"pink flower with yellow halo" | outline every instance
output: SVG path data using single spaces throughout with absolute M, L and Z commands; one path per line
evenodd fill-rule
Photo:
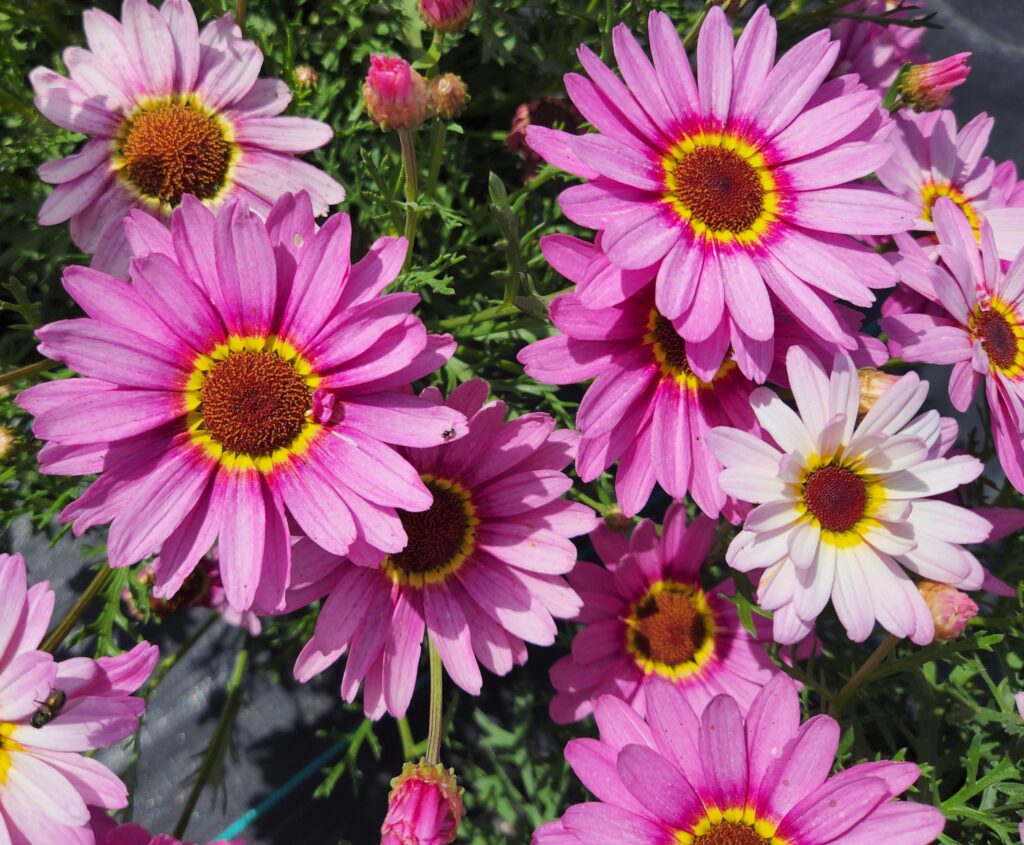
M 56 596 L 45 581 L 28 588 L 25 562 L 21 555 L 0 554 L 0 841 L 22 845 L 90 845 L 90 808 L 120 809 L 128 805 L 128 790 L 116 775 L 86 753 L 114 744 L 136 732 L 146 701 L 132 694 L 150 677 L 159 653 L 155 646 L 143 642 L 125 654 L 97 659 L 77 657 L 59 661 L 39 647 L 51 620 Z
M 173 212 L 171 230 L 135 211 L 127 229 L 135 250 L 131 284 L 81 266 L 66 270 L 64 286 L 89 316 L 50 324 L 38 330 L 42 354 L 65 362 L 83 377 L 43 383 L 20 394 L 18 403 L 35 416 L 34 434 L 49 442 L 39 454 L 43 472 L 100 477 L 61 514 L 78 532 L 109 521 L 108 554 L 112 567 L 128 566 L 156 552 L 156 597 L 170 598 L 216 541 L 226 599 L 235 610 L 274 611 L 282 601 L 289 582 L 292 524 L 325 549 L 342 555 L 358 540 L 398 553 L 408 540 L 395 508 L 428 510 L 432 496 L 411 464 L 394 449 L 397 444 L 430 446 L 465 434 L 463 414 L 408 394 L 408 384 L 442 366 L 455 348 L 450 336 L 430 335 L 412 311 L 420 298 L 412 293 L 382 294 L 401 269 L 407 247 L 403 238 L 380 238 L 361 262 L 350 264 L 350 222 L 347 214 L 334 215 L 317 231 L 309 196 L 285 194 L 264 221 L 240 203 L 224 204 L 216 216 L 191 195 Z
M 124 0 L 121 21 L 94 7 L 83 14 L 89 50 L 70 46 L 63 54 L 69 78 L 41 66 L 30 73 L 37 108 L 57 126 L 91 137 L 75 155 L 43 164 L 39 177 L 56 186 L 39 211 L 40 224 L 51 225 L 70 220 L 72 241 L 85 252 L 93 254 L 93 268 L 124 277 L 132 256 L 121 225 L 132 209 L 140 209 L 166 222 L 185 194 L 191 194 L 211 208 L 237 198 L 265 217 L 282 192 L 308 191 L 318 217 L 346 196 L 343 187 L 325 173 L 294 156 L 323 146 L 333 138 L 330 126 L 312 119 L 281 115 L 292 97 L 285 82 L 258 78 L 264 56 L 254 42 L 245 40 L 230 14 L 199 28 L 189 0 L 165 0 L 159 11 L 146 0 Z
M 896 281 L 891 266 L 849 236 L 890 234 L 908 229 L 917 215 L 912 205 L 880 188 L 856 184 L 886 161 L 893 150 L 884 138 L 893 127 L 876 92 L 867 91 L 852 76 L 825 82 L 840 49 L 823 30 L 806 38 L 775 62 L 776 24 L 764 5 L 753 14 L 737 44 L 723 9 L 715 5 L 709 12 L 698 37 L 696 81 L 673 23 L 664 13 L 651 12 L 648 28 L 653 64 L 623 24 L 615 28 L 612 41 L 622 80 L 584 45 L 577 54 L 591 79 L 570 72 L 565 79 L 569 97 L 598 132 L 578 136 L 541 127 L 529 127 L 527 141 L 545 160 L 588 181 L 562 191 L 559 201 L 564 215 L 577 224 L 601 231 L 601 247 L 613 264 L 625 270 L 656 268 L 656 307 L 689 344 L 713 339 L 721 363 L 730 344 L 739 356 L 754 358 L 765 373 L 773 354 L 775 322 L 770 293 L 792 313 L 824 312 L 835 296 L 865 307 L 875 301 L 871 288 L 890 286 Z M 853 350 L 856 340 L 825 319 L 820 334 L 827 340 Z
M 569 581 L 584 602 L 576 621 L 584 626 L 574 639 L 571 652 L 551 668 L 551 678 L 557 692 L 550 705 L 551 718 L 560 724 L 578 720 L 592 712 L 595 701 L 606 693 L 627 700 L 642 715 L 645 711 L 646 691 L 655 679 L 667 678 L 698 714 L 716 694 L 730 693 L 745 712 L 762 686 L 778 671 L 761 645 L 742 625 L 735 605 L 726 598 L 732 594 L 732 582 L 722 582 L 705 591 L 699 577 L 715 539 L 716 521 L 700 515 L 688 526 L 684 504 L 676 502 L 667 510 L 660 538 L 652 521 L 642 520 L 629 538 L 601 524 L 590 537 L 606 567 L 580 561 L 569 575 Z M 762 641 L 771 640 L 771 622 L 757 615 L 753 620 Z

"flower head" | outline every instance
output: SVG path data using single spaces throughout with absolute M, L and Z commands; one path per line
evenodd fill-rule
M 953 640 L 962 634 L 969 620 L 977 615 L 979 609 L 977 604 L 965 594 L 950 585 L 925 580 L 919 583 L 918 587 L 924 597 L 933 618 L 935 629 L 935 639 L 941 641 Z
M 401 774 L 392 780 L 388 803 L 388 811 L 381 830 L 381 845 L 448 845 L 455 839 L 463 812 L 462 791 L 458 785 L 453 770 L 447 770 L 439 764 L 428 764 L 424 758 L 418 763 L 405 763 Z
M 985 574 L 978 560 L 958 544 L 985 541 L 993 525 L 968 509 L 927 497 L 950 491 L 978 477 L 984 466 L 971 456 L 943 457 L 955 440 L 956 425 L 933 410 L 915 417 L 925 400 L 928 384 L 909 372 L 877 400 L 860 422 L 856 421 L 860 395 L 858 376 L 849 358 L 837 355 L 831 375 L 801 346 L 788 352 L 786 368 L 799 413 L 795 413 L 771 390 L 761 387 L 750 396 L 754 412 L 774 443 L 765 442 L 744 431 L 722 428 L 711 430 L 711 448 L 726 468 L 718 478 L 724 491 L 756 504 L 727 552 L 727 562 L 740 571 L 762 570 L 757 598 L 763 608 L 774 611 L 774 639 L 790 643 L 804 636 L 830 599 L 851 639 L 862 642 L 871 633 L 876 620 L 892 634 L 927 644 L 935 634 L 930 612 L 910 575 L 968 589 L 980 588 Z
M 833 72 L 834 76 L 853 73 L 869 88 L 883 94 L 887 92 L 905 63 L 912 62 L 924 62 L 927 58 L 920 48 L 925 29 L 918 27 L 911 27 L 894 22 L 888 25 L 873 21 L 847 17 L 837 19 L 831 26 L 832 35 L 840 42 L 841 47 Z M 871 17 L 887 16 L 894 18 L 905 13 L 893 13 L 893 0 L 853 0 L 843 11 Z
M 782 308 L 814 325 L 824 339 L 851 350 L 856 342 L 827 316 L 833 296 L 864 306 L 875 300 L 871 289 L 895 283 L 891 266 L 848 236 L 890 234 L 908 229 L 915 217 L 913 206 L 882 189 L 854 183 L 888 160 L 892 148 L 883 140 L 891 126 L 877 93 L 869 91 L 850 77 L 824 82 L 839 52 L 826 30 L 812 34 L 773 64 L 776 24 L 764 5 L 753 14 L 737 44 L 721 7 L 709 11 L 698 38 L 696 82 L 673 22 L 661 12 L 651 12 L 648 29 L 654 64 L 623 24 L 615 28 L 612 41 L 622 80 L 584 45 L 578 55 L 590 79 L 571 73 L 565 79 L 570 98 L 598 132 L 579 136 L 535 126 L 528 129 L 528 144 L 546 160 L 589 181 L 566 189 L 559 198 L 562 211 L 574 223 L 601 231 L 601 246 L 612 264 L 626 271 L 650 268 L 655 276 L 657 310 L 687 343 L 711 342 L 721 364 L 730 345 L 739 357 L 771 358 L 776 324 L 770 292 Z
M 1000 259 L 1013 260 L 1024 244 L 1024 203 L 1013 196 L 1017 184 L 1015 164 L 1007 162 L 997 166 L 993 160 L 982 155 L 995 121 L 985 113 L 979 114 L 958 132 L 954 114 L 947 110 L 925 113 L 903 111 L 896 115 L 897 131 L 890 136 L 894 149 L 893 155 L 876 173 L 885 186 L 917 207 L 920 220 L 908 229 L 935 230 L 934 209 L 939 199 L 948 198 L 966 215 L 977 240 L 983 221 L 991 225 Z
M 419 12 L 424 22 L 429 29 L 445 32 L 453 32 L 463 29 L 470 20 L 473 10 L 473 0 L 419 0 Z
M 116 810 L 128 805 L 127 788 L 109 769 L 84 754 L 113 744 L 134 733 L 146 705 L 143 699 L 132 695 L 152 673 L 158 654 L 156 647 L 143 642 L 123 655 L 95 659 L 80 657 L 60 661 L 38 648 L 51 619 L 55 597 L 46 581 L 28 588 L 25 562 L 20 555 L 0 554 L 0 840 L 36 845 L 81 841 L 90 821 L 90 806 Z
M 965 82 L 970 71 L 967 61 L 971 54 L 967 51 L 937 61 L 912 65 L 902 76 L 899 83 L 899 90 L 903 100 L 916 111 L 933 111 L 944 107 L 947 103 L 950 91 Z
M 896 238 L 900 249 L 896 267 L 904 284 L 924 299 L 920 311 L 889 315 L 881 320 L 884 329 L 899 346 L 901 356 L 907 361 L 951 365 L 949 396 L 956 410 L 966 411 L 979 384 L 984 381 L 997 455 L 1008 478 L 1018 490 L 1024 491 L 1024 446 L 1021 435 L 1024 430 L 1024 254 L 1003 272 L 993 226 L 983 222 L 977 236 L 982 240 L 980 254 L 972 221 L 950 199 L 942 198 L 935 205 L 939 263 L 908 235 Z
M 415 129 L 426 119 L 429 104 L 426 81 L 406 60 L 381 54 L 371 55 L 371 63 L 363 88 L 364 103 L 372 120 L 385 130 Z
M 71 219 L 71 235 L 78 248 L 93 254 L 92 267 L 119 276 L 125 276 L 131 256 L 122 222 L 136 208 L 166 222 L 187 193 L 212 208 L 238 197 L 263 217 L 284 191 L 308 191 L 317 216 L 344 198 L 344 190 L 332 177 L 293 156 L 325 146 L 333 135 L 328 125 L 305 117 L 279 117 L 291 99 L 285 82 L 258 78 L 263 57 L 256 44 L 245 39 L 229 14 L 215 20 L 200 30 L 189 0 L 166 0 L 159 11 L 146 0 L 124 0 L 121 22 L 97 8 L 84 12 L 88 50 L 72 46 L 63 53 L 70 79 L 42 66 L 30 74 L 40 112 L 58 126 L 91 137 L 75 155 L 43 164 L 39 177 L 56 186 L 40 210 L 39 221 L 46 226 Z
M 91 830 L 95 838 L 96 845 L 190 845 L 165 834 L 151 834 L 141 826 L 137 824 L 129 824 L 119 825 L 106 814 L 94 811 L 91 826 Z M 219 840 L 209 845 L 245 845 L 245 841 L 239 838 L 230 840 Z
M 469 100 L 467 87 L 460 77 L 452 73 L 444 73 L 431 80 L 428 85 L 428 91 L 431 109 L 435 116 L 447 120 L 459 115 L 466 106 Z
M 663 681 L 651 683 L 646 721 L 611 695 L 599 700 L 595 711 L 601 739 L 570 740 L 564 755 L 583 784 L 598 800 L 569 807 L 561 819 L 536 830 L 532 845 L 620 845 L 625 841 L 647 845 L 820 845 L 845 842 L 884 842 L 888 845 L 926 845 L 935 841 L 944 828 L 944 817 L 938 808 L 896 800 L 920 776 L 917 764 L 883 760 L 863 763 L 830 775 L 840 738 L 840 724 L 823 714 L 800 724 L 800 702 L 793 680 L 779 673 L 759 692 L 745 717 L 736 700 L 726 695 L 715 696 L 699 717 L 671 685 Z
M 112 566 L 126 566 L 158 552 L 156 596 L 172 597 L 216 539 L 226 597 L 234 609 L 273 611 L 283 599 L 290 572 L 289 520 L 322 548 L 343 555 L 357 539 L 397 553 L 407 538 L 394 508 L 429 509 L 432 494 L 394 444 L 432 445 L 460 436 L 466 429 L 462 414 L 403 392 L 409 383 L 439 367 L 454 350 L 450 337 L 429 335 L 411 311 L 419 299 L 414 293 L 381 294 L 400 269 L 405 252 L 404 239 L 381 238 L 361 262 L 349 263 L 350 218 L 339 213 L 317 231 L 308 195 L 282 196 L 266 222 L 240 204 L 228 203 L 216 217 L 191 196 L 173 213 L 171 233 L 144 215 L 134 215 L 128 232 L 136 249 L 131 284 L 83 267 L 68 268 L 63 283 L 89 316 L 39 328 L 42 354 L 64 361 L 84 377 L 45 383 L 21 393 L 18 402 L 35 415 L 34 432 L 49 442 L 40 455 L 43 472 L 101 476 L 61 517 L 75 522 L 76 532 L 111 521 L 107 552 Z
M 777 671 L 762 647 L 742 626 L 735 605 L 728 600 L 732 586 L 724 581 L 705 591 L 699 576 L 715 538 L 716 521 L 700 516 L 687 527 L 685 507 L 678 502 L 669 507 L 660 538 L 651 520 L 642 520 L 629 539 L 602 525 L 591 536 L 607 567 L 579 561 L 568 579 L 584 603 L 576 620 L 585 624 L 574 640 L 571 654 L 561 659 L 551 670 L 552 682 L 558 691 L 551 704 L 551 715 L 555 722 L 565 723 L 588 715 L 599 697 L 607 692 L 629 702 L 642 714 L 645 710 L 645 692 L 654 679 L 668 678 L 698 714 L 715 695 L 728 691 L 745 711 L 758 691 Z M 763 639 L 770 640 L 771 624 L 759 616 L 755 622 Z
M 294 68 L 292 72 L 292 80 L 296 87 L 302 89 L 308 89 L 316 87 L 320 79 L 320 75 L 311 65 L 299 65 Z
M 572 485 L 563 468 L 573 460 L 577 436 L 570 430 L 554 430 L 554 419 L 543 413 L 530 413 L 504 423 L 505 405 L 500 401 L 485 403 L 487 383 L 476 380 L 462 384 L 444 401 L 436 388 L 423 391 L 422 400 L 438 408 L 458 409 L 469 418 L 469 434 L 460 440 L 434 448 L 407 448 L 402 451 L 434 498 L 423 512 L 397 511 L 408 539 L 404 547 L 387 554 L 358 542 L 346 559 L 335 558 L 304 542 L 296 546 L 297 579 L 295 603 L 301 605 L 326 594 L 314 635 L 296 661 L 295 676 L 304 682 L 348 652 L 341 692 L 351 702 L 365 678 L 364 710 L 376 719 L 386 710 L 397 718 L 406 712 L 414 687 L 424 630 L 438 651 L 446 671 L 455 683 L 472 695 L 479 694 L 482 682 L 479 664 L 502 676 L 528 657 L 524 641 L 549 646 L 556 636 L 555 618 L 571 618 L 580 608 L 580 599 L 562 578 L 575 565 L 576 551 L 570 538 L 591 531 L 596 521 L 590 508 L 560 498 Z

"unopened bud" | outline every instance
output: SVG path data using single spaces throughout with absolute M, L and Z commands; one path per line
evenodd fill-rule
M 606 525 L 613 530 L 622 533 L 629 533 L 633 524 L 631 519 L 615 507 L 605 513 L 603 518 Z
M 400 775 L 392 780 L 392 789 L 389 795 L 387 815 L 381 829 L 381 845 L 448 845 L 455 839 L 463 812 L 462 797 L 453 770 L 444 768 L 441 764 L 429 764 L 422 758 L 418 764 L 406 763 Z
M 425 79 L 402 58 L 382 55 L 373 55 L 363 89 L 364 102 L 371 118 L 384 130 L 416 129 L 428 115 L 428 97 Z
M 312 67 L 308 65 L 301 65 L 294 68 L 292 74 L 293 84 L 300 89 L 312 89 L 319 83 L 319 73 Z
M 899 92 L 904 103 L 917 111 L 935 111 L 945 106 L 950 91 L 964 82 L 971 71 L 967 61 L 971 54 L 964 52 L 933 62 L 912 65 L 902 74 L 898 84 Z
M 979 608 L 971 598 L 951 585 L 932 581 L 921 581 L 918 587 L 928 606 L 934 621 L 935 631 L 935 639 L 939 641 L 948 641 L 960 636 L 970 619 L 977 615 Z
M 428 93 L 432 111 L 438 117 L 444 119 L 450 119 L 458 115 L 465 107 L 469 99 L 467 87 L 460 77 L 451 73 L 444 73 L 430 81 L 428 85 Z
M 858 370 L 860 386 L 860 399 L 858 413 L 862 416 L 867 413 L 879 398 L 897 381 L 900 377 L 885 373 L 873 367 L 863 367 Z
M 0 426 L 0 464 L 7 462 L 13 454 L 17 439 L 14 432 L 9 428 L 4 426 Z
M 460 30 L 466 25 L 472 16 L 473 8 L 473 0 L 419 0 L 419 9 L 421 17 L 428 28 L 442 32 L 452 32 Z

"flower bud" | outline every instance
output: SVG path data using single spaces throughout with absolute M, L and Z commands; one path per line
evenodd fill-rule
M 862 417 L 888 389 L 897 381 L 900 377 L 885 373 L 873 367 L 863 367 L 858 370 L 860 386 L 860 399 L 858 412 Z
M 471 18 L 473 10 L 473 0 L 419 0 L 419 9 L 421 17 L 428 28 L 446 33 L 461 30 Z
M 17 439 L 13 430 L 4 426 L 0 426 L 0 464 L 5 463 L 13 454 Z
M 308 65 L 301 65 L 294 68 L 292 74 L 293 83 L 297 89 L 312 89 L 319 83 L 319 73 L 312 67 Z
M 429 764 L 422 758 L 418 764 L 406 763 L 400 775 L 392 780 L 387 815 L 381 829 L 381 845 L 448 845 L 455 839 L 463 812 L 462 797 L 453 770 L 447 770 L 440 764 Z
M 363 90 L 364 101 L 370 117 L 384 130 L 415 129 L 424 121 L 428 110 L 428 99 L 425 79 L 402 58 L 383 55 L 372 55 L 370 68 L 365 80 Z
M 913 65 L 903 73 L 898 83 L 899 92 L 904 102 L 916 111 L 932 111 L 940 109 L 945 105 L 950 91 L 964 82 L 970 71 L 967 61 L 971 54 L 964 52 L 933 62 Z
M 934 621 L 935 629 L 935 639 L 939 641 L 953 640 L 961 634 L 970 619 L 978 614 L 978 606 L 971 598 L 951 585 L 930 581 L 921 581 L 918 587 L 928 606 Z
M 428 85 L 428 91 L 432 112 L 438 117 L 444 119 L 450 119 L 458 115 L 465 107 L 469 99 L 467 87 L 460 77 L 451 73 L 444 73 L 430 81 Z

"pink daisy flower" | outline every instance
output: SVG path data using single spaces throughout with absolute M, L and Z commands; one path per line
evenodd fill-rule
M 769 291 L 793 313 L 821 312 L 833 296 L 861 306 L 873 303 L 872 287 L 887 287 L 896 281 L 891 267 L 848 235 L 878 235 L 907 230 L 917 216 L 912 205 L 884 190 L 853 183 L 881 165 L 892 153 L 885 138 L 892 126 L 876 92 L 867 91 L 852 76 L 824 83 L 840 48 L 824 30 L 806 38 L 774 64 L 776 26 L 766 7 L 758 8 L 734 47 L 732 29 L 722 9 L 712 7 L 698 37 L 696 83 L 675 27 L 665 14 L 652 11 L 648 24 L 654 64 L 622 24 L 613 31 L 614 50 L 624 83 L 584 45 L 578 55 L 591 80 L 568 73 L 565 86 L 576 107 L 599 132 L 579 136 L 541 127 L 528 128 L 529 145 L 549 162 L 589 181 L 566 189 L 559 198 L 562 211 L 574 223 L 602 231 L 601 246 L 613 264 L 626 270 L 656 267 L 656 308 L 688 343 L 711 340 L 722 360 L 730 343 L 738 355 L 756 357 L 764 370 L 772 355 L 775 320 Z M 827 340 L 853 350 L 855 339 L 835 330 L 834 321 L 819 330 Z
M 920 49 L 924 28 L 884 24 L 841 17 L 831 25 L 831 35 L 840 42 L 841 46 L 832 75 L 854 73 L 869 88 L 883 94 L 887 92 L 904 63 L 919 63 L 927 60 L 927 55 Z M 843 8 L 842 12 L 872 16 L 883 16 L 890 10 L 889 0 L 857 0 Z
M 119 276 L 126 275 L 131 255 L 121 223 L 132 209 L 140 209 L 166 222 L 185 194 L 192 194 L 211 208 L 238 197 L 264 217 L 284 191 L 308 190 L 318 216 L 344 198 L 344 188 L 322 171 L 293 157 L 326 145 L 332 139 L 332 129 L 322 122 L 299 117 L 280 117 L 292 97 L 285 82 L 258 78 L 263 58 L 258 45 L 245 39 L 229 14 L 200 28 L 188 0 L 165 0 L 159 11 L 145 0 L 124 0 L 121 22 L 99 9 L 89 9 L 83 16 L 89 50 L 70 46 L 63 55 L 70 79 L 41 66 L 30 73 L 39 111 L 54 124 L 90 138 L 75 155 L 45 163 L 38 172 L 43 180 L 56 186 L 40 210 L 39 222 L 47 226 L 70 220 L 71 237 L 80 249 L 93 254 L 92 267 Z
M 601 739 L 570 740 L 564 754 L 579 779 L 598 800 L 569 807 L 561 819 L 535 830 L 531 845 L 832 845 L 884 842 L 888 845 L 926 845 L 937 840 L 945 825 L 942 813 L 935 807 L 895 800 L 920 777 L 917 764 L 884 760 L 862 763 L 830 776 L 841 733 L 839 723 L 823 714 L 801 723 L 800 700 L 793 680 L 779 673 L 758 694 L 746 716 L 733 697 L 717 695 L 699 717 L 669 682 L 651 683 L 646 721 L 621 701 L 608 695 L 599 701 L 595 711 Z
M 653 521 L 642 520 L 629 539 L 601 524 L 590 537 L 607 568 L 580 561 L 569 575 L 569 581 L 584 603 L 577 620 L 585 625 L 573 640 L 572 653 L 558 661 L 551 669 L 551 679 L 558 692 L 551 703 L 551 718 L 560 724 L 574 721 L 592 713 L 595 700 L 607 693 L 622 698 L 643 714 L 645 710 L 645 692 L 653 680 L 667 677 L 698 714 L 716 694 L 729 693 L 745 712 L 760 689 L 777 671 L 762 647 L 742 626 L 735 605 L 724 597 L 732 594 L 732 583 L 724 581 L 704 591 L 699 575 L 715 540 L 716 521 L 700 515 L 687 527 L 685 507 L 677 501 L 668 509 L 660 539 Z M 754 618 L 761 639 L 770 641 L 771 623 L 762 617 Z
M 984 466 L 971 456 L 944 457 L 956 437 L 956 425 L 933 410 L 915 417 L 925 400 L 929 385 L 910 372 L 888 389 L 858 423 L 859 378 L 850 358 L 837 355 L 831 375 L 801 346 L 788 351 L 787 370 L 799 413 L 790 410 L 774 392 L 762 387 L 753 392 L 750 403 L 772 444 L 732 427 L 711 430 L 710 448 L 726 467 L 718 481 L 728 494 L 756 504 L 728 549 L 726 561 L 740 571 L 762 570 L 757 597 L 762 608 L 774 611 L 774 639 L 784 644 L 802 640 L 830 599 L 851 640 L 864 641 L 877 621 L 889 632 L 920 644 L 932 641 L 935 629 L 928 608 L 910 575 L 968 589 L 980 588 L 985 574 L 978 560 L 958 544 L 985 541 L 992 524 L 968 509 L 927 497 L 947 492 L 978 477 Z
M 91 828 L 95 841 L 95 845 L 190 845 L 168 835 L 163 834 L 155 835 L 150 833 L 138 824 L 131 824 L 119 825 L 104 813 L 94 811 Z M 230 840 L 219 840 L 209 845 L 245 845 L 245 841 L 239 838 Z
M 722 467 L 707 448 L 707 431 L 715 425 L 729 425 L 757 433 L 758 428 L 747 399 L 754 386 L 742 373 L 753 368 L 762 381 L 769 371 L 738 350 L 723 361 L 725 335 L 694 343 L 685 341 L 656 307 L 652 272 L 622 271 L 610 263 L 598 246 L 566 235 L 552 235 L 541 240 L 542 252 L 555 269 L 578 285 L 577 291 L 554 299 L 548 314 L 561 333 L 525 347 L 517 357 L 532 378 L 551 384 L 570 384 L 592 379 L 575 420 L 582 438 L 575 468 L 584 481 L 592 481 L 617 460 L 616 494 L 624 513 L 632 516 L 645 506 L 656 482 L 675 499 L 690 494 L 706 515 L 716 516 L 722 511 L 734 522 L 743 514 L 736 501 L 725 496 L 715 480 Z M 856 338 L 858 363 L 877 364 L 889 359 L 884 345 L 857 332 L 859 314 L 830 304 L 822 309 L 817 326 L 828 325 Z M 824 354 L 832 355 L 837 347 L 826 343 L 783 313 L 775 326 L 779 350 L 797 342 L 818 345 Z
M 57 662 L 51 654 L 38 650 L 51 619 L 55 596 L 46 581 L 28 588 L 25 562 L 21 555 L 0 554 L 0 841 L 22 845 L 92 845 L 88 830 L 90 807 L 121 809 L 128 804 L 127 788 L 110 770 L 84 754 L 115 743 L 136 732 L 145 701 L 132 695 L 152 673 L 159 652 L 146 642 L 117 657 L 94 659 L 79 657 Z
M 158 551 L 156 596 L 172 597 L 216 539 L 226 598 L 235 610 L 273 611 L 282 601 L 290 575 L 289 517 L 311 539 L 334 554 L 345 554 L 357 538 L 391 553 L 403 549 L 407 536 L 395 508 L 413 511 L 429 509 L 432 495 L 393 444 L 425 446 L 444 442 L 466 432 L 461 413 L 405 393 L 410 382 L 443 365 L 456 346 L 449 336 L 430 335 L 411 312 L 419 297 L 412 293 L 381 294 L 400 271 L 406 248 L 404 238 L 381 238 L 361 262 L 349 264 L 350 222 L 346 214 L 333 215 L 317 232 L 309 196 L 284 194 L 265 221 L 236 201 L 221 207 L 218 217 L 189 195 L 172 215 L 171 231 L 137 211 L 127 227 L 134 249 L 131 284 L 88 268 L 72 267 L 64 275 L 65 288 L 90 316 L 51 324 L 38 330 L 42 354 L 65 362 L 84 377 L 44 383 L 21 393 L 18 402 L 35 416 L 35 436 L 50 441 L 40 454 L 43 472 L 71 475 L 101 474 L 84 495 L 65 509 L 61 519 L 74 520 L 76 533 L 110 521 L 108 553 L 112 567 L 128 566 Z
M 596 523 L 591 509 L 559 498 L 573 483 L 562 470 L 574 456 L 577 435 L 570 430 L 554 430 L 554 419 L 543 413 L 530 413 L 506 423 L 504 402 L 485 403 L 487 384 L 476 379 L 459 386 L 445 401 L 435 388 L 422 392 L 424 401 L 463 412 L 469 419 L 469 433 L 462 440 L 440 447 L 402 450 L 434 497 L 429 510 L 417 513 L 398 510 L 409 543 L 397 553 L 386 554 L 359 542 L 347 559 L 329 556 L 304 541 L 295 546 L 297 604 L 327 594 L 312 637 L 297 660 L 294 675 L 304 682 L 348 653 L 341 689 L 342 698 L 352 702 L 364 680 L 364 710 L 375 719 L 386 711 L 399 718 L 407 710 L 413 691 L 425 631 L 438 651 L 449 677 L 469 694 L 479 694 L 482 682 L 479 663 L 500 676 L 527 660 L 525 642 L 550 646 L 556 636 L 555 618 L 573 618 L 581 602 L 562 577 L 576 562 L 576 549 L 569 538 L 590 532 Z
M 877 176 L 886 187 L 915 205 L 922 220 L 908 228 L 934 230 L 933 212 L 936 201 L 945 196 L 957 205 L 966 215 L 977 239 L 982 221 L 992 226 L 1000 258 L 1011 261 L 1024 246 L 1024 209 L 1015 202 L 1014 193 L 1017 186 L 1016 169 L 1011 161 L 997 166 L 991 158 L 982 156 L 995 120 L 984 113 L 979 114 L 958 132 L 953 112 L 946 110 L 924 113 L 903 110 L 896 117 L 897 131 L 890 136 L 894 147 L 893 156 L 877 170 Z
M 899 237 L 900 257 L 897 266 L 902 281 L 930 306 L 916 313 L 892 314 L 882 319 L 882 327 L 898 345 L 905 361 L 952 365 L 948 396 L 958 411 L 966 411 L 980 382 L 984 380 L 996 450 L 1007 477 L 1018 490 L 1024 491 L 1024 268 L 1023 252 L 1004 274 L 995 242 L 994 229 L 984 221 L 977 235 L 970 221 L 948 197 L 936 202 L 935 215 L 941 263 L 935 264 L 921 246 L 908 236 Z M 977 251 L 976 235 L 981 237 L 981 252 Z

